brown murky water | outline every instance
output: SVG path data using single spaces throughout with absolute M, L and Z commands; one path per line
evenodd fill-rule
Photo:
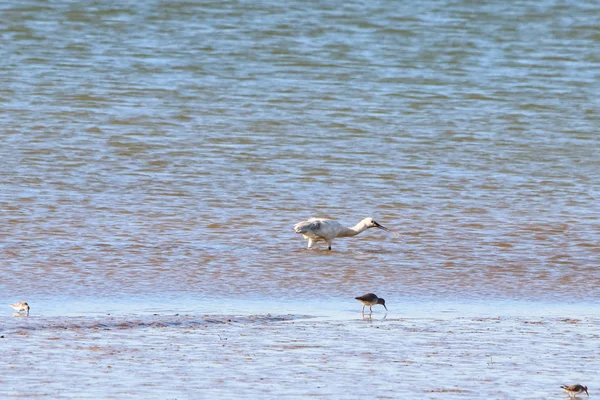
M 443 6 L 362 5 L 358 3 L 285 6 L 229 3 L 68 3 L 50 6 L 40 3 L 5 5 L 1 12 L 5 41 L 0 96 L 4 105 L 0 145 L 2 161 L 2 290 L 7 298 L 62 294 L 101 296 L 168 291 L 217 294 L 224 297 L 254 295 L 311 296 L 326 290 L 335 297 L 369 289 L 394 294 L 415 291 L 454 296 L 542 297 L 595 299 L 599 298 L 600 184 L 598 70 L 596 3 L 564 6 L 550 1 L 536 5 L 470 5 L 457 2 Z M 291 231 L 294 223 L 312 216 L 327 216 L 351 225 L 368 215 L 403 232 L 405 242 L 371 230 L 354 239 L 335 241 L 333 253 L 303 251 L 306 243 Z
M 599 4 L 588 0 L 574 4 L 552 1 L 507 3 L 451 1 L 418 4 L 389 2 L 157 2 L 43 2 L 34 0 L 0 5 L 0 281 L 0 299 L 5 303 L 28 300 L 36 318 L 63 318 L 95 314 L 140 315 L 153 308 L 175 315 L 187 303 L 191 314 L 225 311 L 237 316 L 236 305 L 252 303 L 241 315 L 287 314 L 286 306 L 300 307 L 293 315 L 315 315 L 305 304 L 324 298 L 339 304 L 371 290 L 394 304 L 433 302 L 539 301 L 527 310 L 532 318 L 545 303 L 590 305 L 600 303 L 600 196 Z M 293 233 L 292 224 L 312 216 L 325 216 L 353 225 L 367 215 L 403 233 L 404 241 L 372 229 L 355 238 L 334 241 L 333 251 L 305 250 L 306 241 Z M 57 383 L 51 396 L 70 395 L 68 388 Z M 132 341 L 144 341 L 141 328 L 128 331 Z M 14 323 L 7 306 L 1 329 Z M 277 304 L 273 310 L 261 309 L 260 298 Z M 12 363 L 10 370 L 20 374 L 28 364 Z M 24 384 L 21 396 L 38 396 Z M 175 326 L 168 335 L 184 335 Z M 45 350 L 30 362 L 42 362 Z M 66 351 L 57 340 L 56 354 Z

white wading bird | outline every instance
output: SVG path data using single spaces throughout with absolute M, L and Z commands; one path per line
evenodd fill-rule
M 302 234 L 304 238 L 308 239 L 308 248 L 312 247 L 314 243 L 321 241 L 327 242 L 329 251 L 331 248 L 332 239 L 339 237 L 350 237 L 355 236 L 368 229 L 375 227 L 391 233 L 398 238 L 400 236 L 397 231 L 386 228 L 378 223 L 370 217 L 367 217 L 351 228 L 345 227 L 336 221 L 320 218 L 314 218 L 295 224 L 294 229 L 297 234 Z
M 18 312 L 27 311 L 27 315 L 29 315 L 30 307 L 27 302 L 17 302 L 19 303 L 10 304 L 10 306 Z

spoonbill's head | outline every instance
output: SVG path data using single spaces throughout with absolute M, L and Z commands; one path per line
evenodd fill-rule
M 378 298 L 377 304 L 383 305 L 386 310 L 387 312 L 388 310 L 385 304 L 385 300 L 382 298 Z
M 391 233 L 395 236 L 399 236 L 399 233 L 396 231 L 383 226 L 377 222 L 371 217 L 367 217 L 362 221 L 366 224 L 367 228 L 374 228 L 372 227 L 378 228 L 387 232 Z
M 383 227 L 378 223 L 371 217 L 364 218 L 362 222 L 369 228 L 378 227 Z

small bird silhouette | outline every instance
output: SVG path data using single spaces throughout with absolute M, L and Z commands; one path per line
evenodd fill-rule
M 581 394 L 585 392 L 588 397 L 589 397 L 588 389 L 587 386 L 584 386 L 580 384 L 573 384 L 575 385 L 564 386 L 566 385 L 559 386 L 563 389 L 569 394 L 569 397 L 574 397 L 579 394 Z

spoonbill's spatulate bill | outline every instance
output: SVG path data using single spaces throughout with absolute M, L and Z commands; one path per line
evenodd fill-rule
M 398 238 L 400 236 L 397 231 L 387 228 L 378 223 L 372 217 L 367 217 L 351 228 L 345 227 L 336 221 L 320 218 L 314 218 L 295 224 L 294 229 L 297 234 L 302 234 L 304 238 L 308 239 L 308 248 L 312 247 L 314 243 L 321 241 L 327 242 L 329 251 L 331 248 L 332 239 L 339 237 L 350 237 L 355 236 L 368 229 L 375 227 L 391 233 Z

